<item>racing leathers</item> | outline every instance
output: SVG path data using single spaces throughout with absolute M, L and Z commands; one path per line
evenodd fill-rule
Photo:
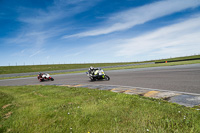
M 90 67 L 88 71 L 90 75 L 91 74 L 93 77 L 95 74 L 95 72 L 99 69 L 97 68 Z

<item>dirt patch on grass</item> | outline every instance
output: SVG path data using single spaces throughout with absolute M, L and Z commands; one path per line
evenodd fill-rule
M 4 109 L 12 105 L 13 104 L 8 104 L 6 105 L 5 105 L 1 108 Z
M 5 118 L 7 119 L 8 118 L 12 115 L 13 112 L 9 112 L 5 114 L 4 117 Z
M 39 96 L 42 97 L 48 97 L 46 96 L 45 96 L 39 93 L 34 92 L 34 94 Z

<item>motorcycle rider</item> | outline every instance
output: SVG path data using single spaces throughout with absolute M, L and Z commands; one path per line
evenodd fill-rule
M 49 78 L 51 76 L 47 73 L 45 73 L 41 76 L 44 78 Z
M 94 76 L 98 76 L 102 75 L 103 70 L 100 69 L 102 68 L 97 68 L 94 73 Z
M 42 78 L 49 78 L 51 76 L 47 73 L 43 73 L 39 72 L 39 77 Z
M 91 65 L 88 71 L 90 75 L 91 74 L 93 77 L 95 74 L 95 73 L 98 69 L 99 68 L 95 68 L 92 66 Z
M 39 72 L 39 77 L 41 78 L 43 74 L 44 73 Z
M 88 71 L 87 73 L 86 71 L 87 76 L 89 77 L 91 81 L 101 80 L 105 80 L 104 79 L 108 81 L 109 79 L 110 81 L 110 77 L 104 73 L 104 71 L 100 68 L 95 68 L 91 66 Z

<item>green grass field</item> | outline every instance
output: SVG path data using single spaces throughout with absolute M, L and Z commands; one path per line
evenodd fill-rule
M 128 95 L 121 93 L 116 93 L 108 91 L 104 91 L 95 89 L 79 88 L 74 88 L 58 86 L 30 86 L 2 87 L 1 85 L 0 90 L 0 132 L 9 132 L 32 133 L 30 132 L 38 133 L 42 132 L 51 133 L 57 132 L 74 133 L 132 133 L 136 132 L 141 133 L 147 132 L 160 133 L 178 132 L 177 133 L 187 132 L 196 133 L 200 132 L 200 111 L 193 108 L 188 108 L 175 104 L 169 103 L 160 99 L 147 98 L 135 95 Z
M 105 63 L 89 64 L 68 64 L 52 65 L 38 65 L 22 66 L 4 66 L 0 67 L 0 74 L 4 74 L 17 73 L 36 72 L 50 71 L 59 70 L 63 70 L 74 69 L 85 68 L 89 68 L 91 66 L 98 67 L 109 66 L 118 65 L 131 64 L 134 62 L 130 63 L 131 62 L 127 63 Z
M 153 64 L 139 65 L 131 66 L 119 67 L 111 68 L 107 68 L 103 70 L 113 70 L 126 69 L 130 69 L 141 68 L 154 67 L 169 66 L 181 65 L 194 64 L 199 64 L 200 62 L 200 60 L 190 60 L 192 61 L 188 61 L 174 62 L 165 63 Z
M 135 62 L 117 63 L 104 63 L 86 64 L 68 64 L 46 65 L 39 65 L 21 66 L 0 66 L 0 74 L 4 74 L 19 73 L 36 72 L 50 71 L 59 70 L 77 69 L 82 68 L 89 68 L 90 66 L 99 67 L 112 66 L 119 65 L 134 64 L 139 63 L 152 62 L 167 61 L 189 59 L 193 59 L 200 58 L 200 55 L 196 55 L 194 56 L 190 56 L 174 58 L 158 60 L 147 61 L 143 62 Z
M 138 65 L 132 66 L 120 67 L 106 68 L 104 69 L 105 71 L 110 70 L 114 70 L 127 69 L 131 69 L 142 68 L 153 67 L 168 66 L 181 65 L 192 64 L 196 64 L 200 63 L 200 60 L 191 60 L 193 61 L 188 61 L 174 62 L 164 63 L 154 64 Z M 6 79 L 21 78 L 31 77 L 35 77 L 38 75 L 32 75 L 30 76 L 24 76 L 10 77 L 6 77 L 0 78 L 0 80 Z M 84 73 L 87 71 L 74 71 L 70 72 L 56 73 L 52 73 L 51 75 L 65 74 L 76 73 Z
M 173 58 L 163 59 L 159 60 L 155 60 L 155 62 L 159 62 L 172 61 L 183 60 L 194 59 L 198 59 L 199 60 L 200 59 L 200 55 L 193 55 L 191 56 L 179 57 Z

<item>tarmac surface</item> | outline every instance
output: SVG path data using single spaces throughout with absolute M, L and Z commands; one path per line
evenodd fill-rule
M 172 66 L 162 67 L 144 68 L 120 70 L 106 71 L 106 74 L 110 76 L 111 80 L 109 81 L 100 81 L 90 82 L 89 78 L 87 77 L 85 73 L 67 74 L 60 75 L 56 75 L 52 76 L 55 80 L 53 81 L 39 82 L 36 77 L 14 79 L 0 80 L 0 86 L 4 86 L 27 85 L 57 85 L 64 86 L 81 87 L 85 87 L 99 89 L 109 90 L 115 92 L 130 94 L 135 94 L 150 97 L 167 99 L 168 101 L 177 103 L 183 105 L 192 107 L 193 106 L 200 105 L 200 64 L 194 64 L 190 65 Z

